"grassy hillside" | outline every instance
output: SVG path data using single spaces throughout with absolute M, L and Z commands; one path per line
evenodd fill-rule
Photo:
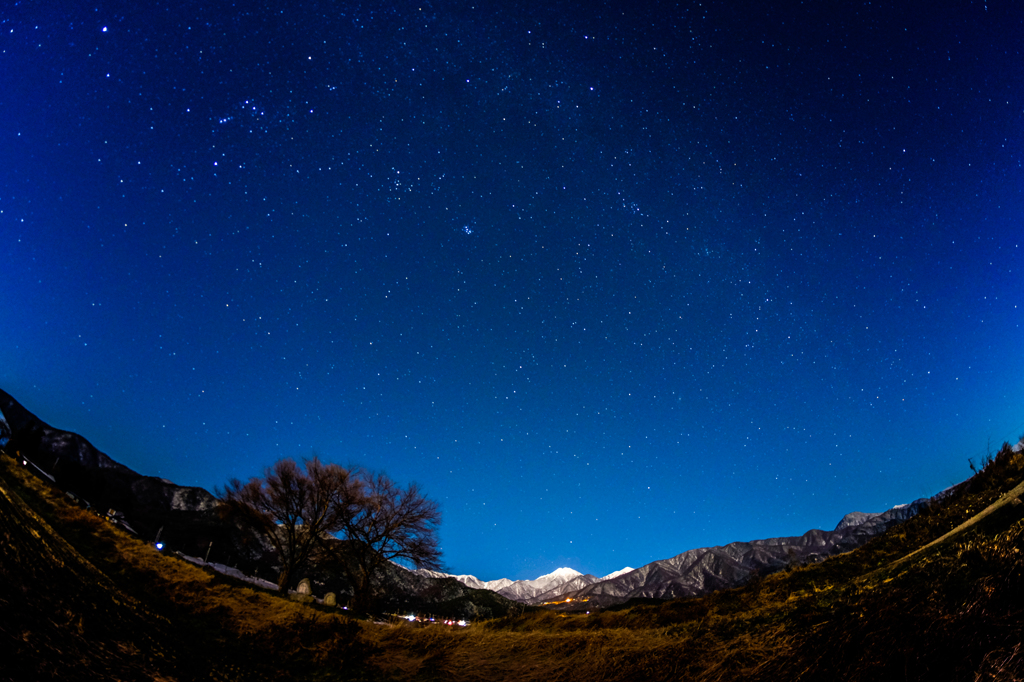
M 127 535 L 95 515 L 69 503 L 58 490 L 32 476 L 7 456 L 0 458 L 0 650 L 7 652 L 0 667 L 0 679 L 23 680 L 52 679 L 182 679 L 246 680 L 312 678 L 328 667 L 346 672 L 342 679 L 359 679 L 365 650 L 360 624 L 334 610 L 293 602 L 156 551 L 152 546 Z
M 699 598 L 631 605 L 589 614 L 531 610 L 522 616 L 477 623 L 465 629 L 356 621 L 332 609 L 293 602 L 163 555 L 64 500 L 60 492 L 30 476 L 9 457 L 0 457 L 0 650 L 14 652 L 0 663 L 0 679 L 188 679 L 551 680 L 913 679 L 1024 680 L 1024 555 L 1023 455 L 1004 447 L 994 461 L 937 505 L 858 550 L 816 564 L 761 578 L 744 587 Z

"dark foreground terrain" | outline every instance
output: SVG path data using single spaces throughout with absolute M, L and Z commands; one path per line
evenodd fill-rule
M 0 455 L 0 679 L 11 680 L 252 680 L 277 679 L 402 680 L 866 680 L 1024 680 L 1024 542 L 1024 454 L 1005 447 L 985 468 L 943 501 L 859 549 L 819 563 L 755 579 L 745 587 L 696 598 L 633 604 L 601 611 L 570 613 L 537 610 L 459 628 L 349 615 L 336 609 L 295 602 L 167 556 L 74 504 L 47 481 L 35 477 L 8 454 Z

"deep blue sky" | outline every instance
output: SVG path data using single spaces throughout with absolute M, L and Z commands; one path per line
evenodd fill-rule
M 934 493 L 969 476 L 968 460 L 1024 433 L 1024 10 L 1018 2 L 492 3 L 204 2 L 15 3 L 0 12 L 0 386 L 52 425 L 77 432 L 136 471 L 209 488 L 259 473 L 278 458 L 310 456 L 384 470 L 400 482 L 416 481 L 442 505 L 444 554 L 450 571 L 486 578 L 532 578 L 563 565 L 600 575 L 704 546 L 833 527 L 847 511 L 876 511 Z

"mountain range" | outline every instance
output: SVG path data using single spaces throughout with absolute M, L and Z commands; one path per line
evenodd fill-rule
M 492 590 L 509 599 L 530 605 L 557 605 L 570 608 L 614 605 L 637 598 L 664 599 L 697 595 L 738 586 L 755 576 L 774 572 L 792 564 L 803 564 L 820 561 L 830 555 L 853 550 L 893 526 L 915 515 L 922 509 L 945 496 L 949 491 L 944 491 L 932 498 L 924 498 L 878 513 L 853 512 L 846 515 L 832 531 L 810 530 L 800 536 L 773 538 L 689 550 L 673 557 L 653 562 L 636 569 L 627 567 L 601 578 L 564 567 L 533 580 L 499 580 L 482 581 L 471 575 L 457 575 L 421 570 L 414 573 L 440 578 L 453 578 L 470 587 Z
M 634 569 L 627 567 L 601 578 L 588 574 L 584 574 L 572 568 L 563 567 L 532 580 L 520 580 L 514 581 L 505 578 L 489 581 L 482 581 L 471 575 L 453 575 L 418 568 L 414 573 L 437 578 L 453 578 L 470 587 L 494 591 L 500 595 L 518 602 L 530 604 L 540 604 L 556 599 L 565 592 L 582 589 L 599 582 L 613 579 Z
M 473 594 L 488 591 L 515 602 L 572 609 L 609 606 L 638 598 L 661 599 L 698 595 L 743 584 L 755 576 L 768 574 L 792 565 L 821 561 L 828 556 L 855 549 L 949 493 L 945 491 L 930 499 L 923 499 L 879 513 L 854 512 L 846 515 L 832 531 L 810 530 L 800 536 L 773 538 L 695 549 L 633 569 L 628 567 L 600 578 L 564 567 L 533 580 L 481 580 L 471 575 L 454 575 L 424 570 L 410 571 L 396 567 L 392 583 L 420 601 L 424 594 L 441 595 L 446 601 L 463 600 L 469 612 L 477 615 L 502 603 L 485 597 L 486 607 L 473 606 Z M 265 541 L 246 529 L 226 523 L 217 512 L 218 498 L 202 488 L 180 486 L 160 478 L 142 476 L 96 449 L 82 436 L 53 428 L 35 416 L 0 389 L 0 437 L 11 440 L 6 450 L 32 454 L 23 461 L 65 490 L 104 509 L 117 508 L 142 538 L 160 536 L 165 543 L 193 556 L 205 556 L 258 577 L 273 578 L 273 558 Z M 330 576 L 320 576 L 319 583 L 330 582 Z

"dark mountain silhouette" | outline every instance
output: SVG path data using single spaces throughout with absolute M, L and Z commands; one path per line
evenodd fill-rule
M 146 540 L 159 536 L 172 549 L 235 567 L 250 575 L 275 580 L 277 571 L 272 550 L 262 538 L 220 516 L 217 498 L 202 488 L 181 486 L 159 478 L 143 476 L 100 452 L 82 436 L 53 428 L 29 412 L 7 393 L 0 389 L 0 408 L 12 433 L 6 450 L 19 452 L 62 489 L 104 511 L 112 509 L 122 513 L 128 525 Z M 944 493 L 931 500 L 923 499 L 876 514 L 854 512 L 846 515 L 833 531 L 811 530 L 800 536 L 730 543 L 723 546 L 693 549 L 667 559 L 656 561 L 608 580 L 571 571 L 542 589 L 536 588 L 520 593 L 507 586 L 501 596 L 533 605 L 567 601 L 605 607 L 638 598 L 668 599 L 699 595 L 744 584 L 755 576 L 765 575 L 796 564 L 810 563 L 856 548 L 911 517 Z M 484 592 L 444 574 L 411 572 L 395 565 L 382 582 L 389 587 L 381 597 L 394 605 L 459 600 L 469 603 Z M 309 574 L 325 590 L 345 594 L 351 590 L 328 565 L 310 567 Z M 466 615 L 480 615 L 480 608 L 467 606 Z
M 33 472 L 46 478 L 76 499 L 105 514 L 115 511 L 126 527 L 145 540 L 154 541 L 158 533 L 166 549 L 240 570 L 247 575 L 276 581 L 278 569 L 272 549 L 262 537 L 222 516 L 217 497 L 202 488 L 177 485 L 164 479 L 141 475 L 100 451 L 80 435 L 56 429 L 41 420 L 0 389 L 0 419 L 5 418 L 12 434 L 4 450 L 19 456 Z M 427 608 L 450 617 L 469 618 L 489 617 L 505 614 L 514 603 L 487 590 L 474 589 L 453 579 L 419 575 L 393 564 L 381 578 L 381 604 L 391 608 Z M 351 588 L 329 564 L 309 566 L 307 572 L 321 594 L 332 591 L 340 595 L 351 594 Z
M 47 453 L 25 450 L 16 432 L 0 453 L 0 680 L 192 679 L 257 680 L 325 679 L 462 680 L 757 680 L 851 680 L 1024 680 L 1021 650 L 1024 595 L 1024 443 L 1003 447 L 975 476 L 952 489 L 893 532 L 878 535 L 857 550 L 751 580 L 744 587 L 676 600 L 646 598 L 585 614 L 514 608 L 508 616 L 474 624 L 464 635 L 441 620 L 356 619 L 342 609 L 260 591 L 158 551 L 70 504 L 47 470 L 24 465 L 26 455 L 45 464 Z M 831 531 L 696 550 L 591 584 L 671 585 L 687 574 L 710 590 L 718 580 L 743 580 L 743 566 L 753 558 L 769 564 L 782 548 L 803 547 L 807 557 L 815 556 L 836 537 L 849 538 L 896 521 L 914 509 L 901 507 L 888 514 L 850 514 Z M 503 604 L 495 593 L 469 590 L 455 579 L 395 571 L 392 593 L 415 593 L 432 614 L 476 612 L 475 620 L 498 615 Z M 189 501 L 160 493 L 152 496 L 151 506 L 181 513 Z M 559 568 L 563 582 L 592 577 Z
M 559 590 L 557 595 L 545 594 L 545 601 L 567 600 L 586 601 L 592 606 L 607 606 L 638 598 L 669 599 L 694 596 L 742 585 L 755 576 L 769 574 L 790 566 L 816 562 L 832 555 L 856 549 L 893 526 L 912 517 L 939 497 L 923 499 L 877 514 L 849 513 L 833 531 L 811 530 L 800 536 L 730 543 L 726 545 L 689 550 L 671 558 L 650 563 L 631 572 L 577 589 Z
M 12 432 L 6 451 L 20 454 L 33 470 L 48 477 L 62 489 L 100 512 L 117 511 L 141 538 L 154 541 L 158 533 L 165 544 L 185 553 L 202 556 L 209 550 L 218 561 L 253 569 L 265 550 L 260 540 L 243 529 L 224 522 L 217 511 L 217 498 L 202 488 L 177 485 L 164 479 L 139 474 L 100 451 L 81 435 L 54 428 L 31 413 L 6 392 L 0 389 L 0 408 Z

